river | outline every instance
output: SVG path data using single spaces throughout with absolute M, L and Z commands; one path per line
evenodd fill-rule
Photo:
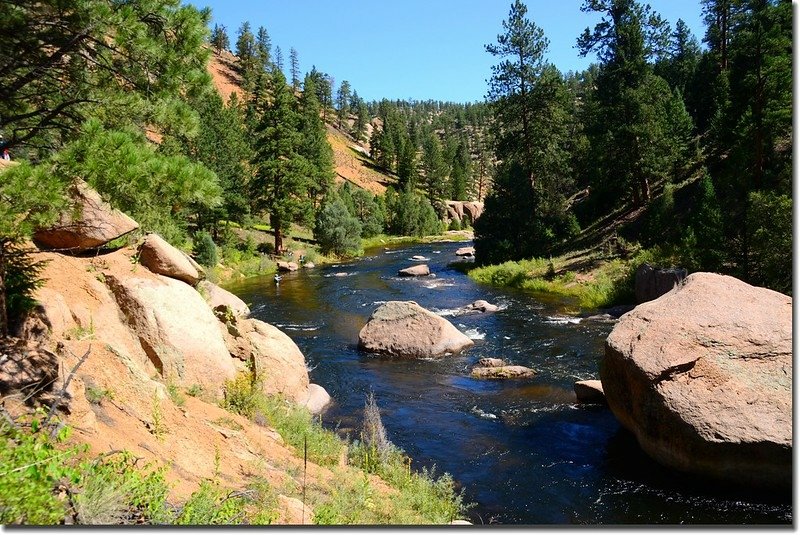
M 323 414 L 323 425 L 356 438 L 367 393 L 374 392 L 390 440 L 413 458 L 416 468 L 436 466 L 437 473 L 449 472 L 464 490 L 466 501 L 475 504 L 468 517 L 476 524 L 771 524 L 792 522 L 791 498 L 704 485 L 660 467 L 641 452 L 631 434 L 622 429 L 607 407 L 577 405 L 573 391 L 575 380 L 597 378 L 604 340 L 615 324 L 609 318 L 575 318 L 564 313 L 564 303 L 521 292 L 478 285 L 462 273 L 447 267 L 461 243 L 436 243 L 370 251 L 357 262 L 289 273 L 276 285 L 271 276 L 251 278 L 225 286 L 249 303 L 254 317 L 276 325 L 294 339 L 306 357 L 312 381 L 325 387 L 336 402 Z M 411 300 L 444 316 L 475 341 L 475 345 L 461 355 L 432 360 L 407 360 L 371 355 L 357 350 L 358 333 L 374 309 L 386 300 Z M 470 379 L 469 372 L 479 358 L 489 356 L 536 369 L 537 377 L 527 380 L 490 381 Z M 413 265 L 413 254 L 430 258 L 431 277 L 406 279 L 395 277 L 398 269 Z M 452 311 L 481 298 L 502 307 L 497 313 L 451 316 Z

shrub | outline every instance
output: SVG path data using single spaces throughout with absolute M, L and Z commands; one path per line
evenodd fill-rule
M 216 245 L 212 237 L 208 232 L 202 231 L 195 234 L 193 242 L 193 252 L 197 262 L 204 266 L 213 267 L 218 263 L 218 254 Z
M 318 215 L 314 231 L 314 235 L 318 242 L 323 254 L 333 253 L 338 256 L 352 255 L 358 252 L 360 246 L 361 224 L 358 219 L 350 215 L 344 202 L 339 199 L 335 199 L 331 202 L 327 202 Z
M 458 231 L 462 230 L 462 228 L 461 224 L 458 219 L 453 218 L 450 223 L 448 227 L 448 230 L 454 231 Z

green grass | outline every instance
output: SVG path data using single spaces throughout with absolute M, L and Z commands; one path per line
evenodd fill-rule
M 450 234 L 444 234 L 434 235 L 421 237 L 415 236 L 393 236 L 382 234 L 369 238 L 362 238 L 362 250 L 368 250 L 373 248 L 400 245 L 442 242 L 460 242 L 470 240 L 469 233 Z
M 615 259 L 604 262 L 592 271 L 592 280 L 579 280 L 576 273 L 563 267 L 568 264 L 564 258 L 558 258 L 551 260 L 540 258 L 506 262 L 502 264 L 479 267 L 469 270 L 469 276 L 478 283 L 517 288 L 536 293 L 549 294 L 566 298 L 570 302 L 583 309 L 596 309 L 632 301 L 633 293 L 633 277 L 636 268 L 650 253 L 643 252 L 628 260 Z

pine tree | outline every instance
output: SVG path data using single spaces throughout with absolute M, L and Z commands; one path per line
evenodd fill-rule
M 370 119 L 368 107 L 362 99 L 358 98 L 356 108 L 355 106 L 356 114 L 356 118 L 354 122 L 351 134 L 356 141 L 360 142 L 364 140 L 366 136 L 367 125 Z
M 276 70 L 269 78 L 272 102 L 265 110 L 256 131 L 256 153 L 253 160 L 255 174 L 250 189 L 252 202 L 256 210 L 263 210 L 269 214 L 275 242 L 275 252 L 282 255 L 284 232 L 292 222 L 299 221 L 309 225 L 314 206 L 307 192 L 314 186 L 311 177 L 315 168 L 303 154 L 304 137 L 300 129 L 301 117 L 297 110 L 297 102 L 286 83 L 286 79 L 280 70 Z
M 309 195 L 313 201 L 320 201 L 332 187 L 334 174 L 334 158 L 332 148 L 328 142 L 325 125 L 320 116 L 320 105 L 317 99 L 314 79 L 308 74 L 304 79 L 303 90 L 299 103 L 300 121 L 300 129 L 303 139 L 300 153 L 309 161 L 313 170 L 310 177 Z
M 442 154 L 441 144 L 437 135 L 431 130 L 424 140 L 423 145 L 422 168 L 425 174 L 425 183 L 428 199 L 432 202 L 445 197 L 447 167 Z
M 218 53 L 229 49 L 230 43 L 226 28 L 224 25 L 215 24 L 212 30 L 210 40 L 210 44 L 215 48 Z
M 284 66 L 283 54 L 280 46 L 276 46 L 275 51 L 275 65 L 277 69 L 283 72 Z M 285 74 L 284 77 L 285 79 Z
M 271 53 L 271 39 L 266 29 L 262 26 L 260 26 L 256 34 L 255 49 L 255 55 L 258 67 L 261 72 L 267 71 L 270 65 Z
M 299 77 L 300 75 L 299 60 L 297 51 L 292 46 L 290 49 L 290 65 L 291 83 L 294 91 L 298 91 L 300 87 L 300 81 Z
M 238 31 L 238 37 L 236 45 L 236 54 L 238 58 L 238 65 L 243 81 L 243 85 L 246 90 L 251 91 L 255 85 L 258 72 L 258 59 L 256 55 L 256 47 L 255 38 L 251 31 L 249 21 L 243 22 Z
M 346 121 L 350 111 L 350 103 L 351 93 L 350 95 L 351 88 L 348 80 L 343 80 L 337 93 L 336 103 L 339 128 L 342 129 Z

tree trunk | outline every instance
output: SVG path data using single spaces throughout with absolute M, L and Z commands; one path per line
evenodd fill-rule
M 6 244 L 4 240 L 0 240 L 0 338 L 7 337 L 9 333 L 8 321 L 7 302 L 5 279 L 6 266 L 5 253 L 5 246 Z
M 271 218 L 272 222 L 274 231 L 275 250 L 275 254 L 279 255 L 283 254 L 283 240 L 280 221 L 277 218 L 273 217 Z

